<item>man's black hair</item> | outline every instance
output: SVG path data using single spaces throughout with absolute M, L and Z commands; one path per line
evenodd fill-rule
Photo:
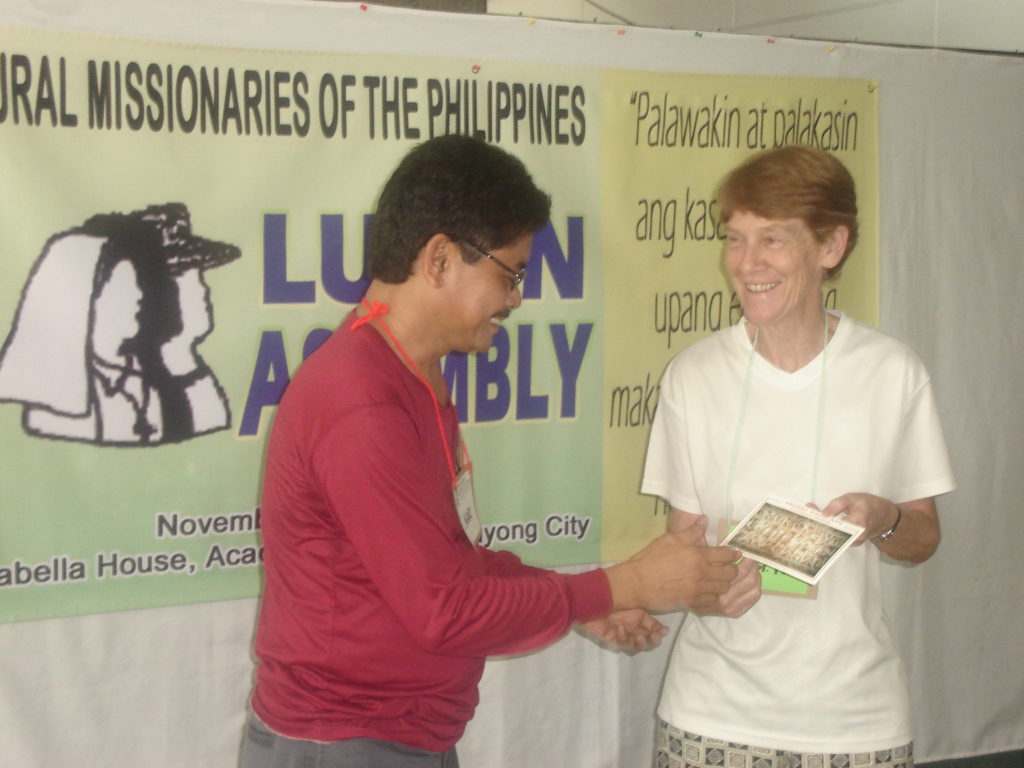
M 545 226 L 550 216 L 550 198 L 535 185 L 522 162 L 502 149 L 478 139 L 459 135 L 436 137 L 418 145 L 407 154 L 386 183 L 380 196 L 369 239 L 368 256 L 370 277 L 389 283 L 404 282 L 418 253 L 431 237 L 439 233 L 456 236 L 490 251 L 510 245 L 522 236 L 534 233 Z M 470 263 L 480 258 L 480 254 L 471 249 L 464 249 L 463 258 Z

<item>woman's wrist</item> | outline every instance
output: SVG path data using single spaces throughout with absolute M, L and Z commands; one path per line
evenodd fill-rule
M 898 505 L 894 505 L 896 509 L 896 516 L 894 521 L 891 526 L 876 536 L 873 541 L 877 543 L 884 543 L 893 537 L 902 519 L 902 510 Z

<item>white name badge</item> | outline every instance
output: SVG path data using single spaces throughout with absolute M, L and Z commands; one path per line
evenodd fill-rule
M 459 473 L 454 491 L 454 500 L 460 522 L 467 537 L 474 545 L 479 542 L 482 532 L 482 526 L 475 505 L 471 473 L 467 469 L 463 469 Z

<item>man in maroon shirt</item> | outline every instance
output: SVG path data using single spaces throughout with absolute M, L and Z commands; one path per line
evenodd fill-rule
M 656 646 L 665 628 L 648 612 L 682 609 L 729 614 L 743 608 L 759 588 L 756 571 L 745 564 L 737 568 L 735 551 L 703 546 L 703 520 L 684 531 L 663 535 L 625 563 L 570 575 L 523 565 L 513 554 L 481 548 L 468 457 L 440 363 L 449 352 L 486 352 L 501 324 L 518 305 L 533 236 L 549 219 L 550 203 L 517 159 L 494 146 L 468 137 L 446 136 L 417 145 L 401 162 L 381 194 L 368 248 L 371 284 L 363 301 L 296 373 L 278 409 L 268 448 L 261 505 L 266 581 L 255 647 L 259 663 L 243 751 L 243 768 L 299 765 L 316 756 L 316 765 L 353 767 L 458 766 L 455 746 L 478 701 L 477 685 L 487 656 L 537 650 L 562 637 L 575 623 L 586 623 L 593 636 L 632 649 Z

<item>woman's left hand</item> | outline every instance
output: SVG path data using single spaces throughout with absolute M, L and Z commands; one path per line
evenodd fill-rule
M 887 555 L 898 560 L 914 563 L 919 563 L 928 559 L 936 550 L 941 538 L 937 510 L 933 496 L 900 503 L 898 507 L 891 501 L 868 493 L 848 493 L 835 498 L 820 512 L 827 516 L 841 516 L 848 521 L 864 527 L 866 531 L 855 541 L 857 546 L 870 539 Z M 879 535 L 892 530 L 893 534 L 884 540 L 879 539 Z
M 865 530 L 853 545 L 858 546 L 890 529 L 896 521 L 899 514 L 896 504 L 886 499 L 868 493 L 848 493 L 834 499 L 821 511 L 824 516 L 837 516 L 847 521 L 863 527 Z

